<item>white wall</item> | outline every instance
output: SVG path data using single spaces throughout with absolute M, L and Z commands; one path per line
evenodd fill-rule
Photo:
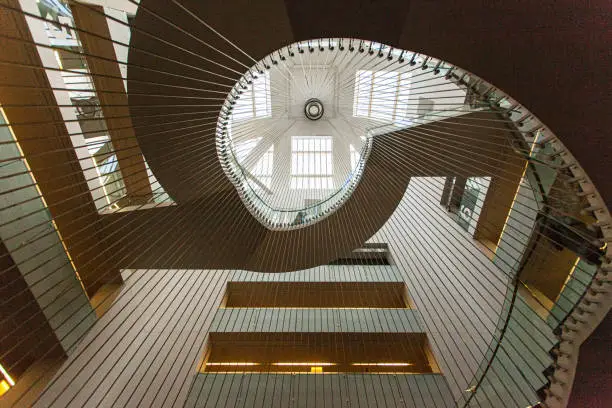
M 508 280 L 505 274 L 486 257 L 473 242 L 470 234 L 461 228 L 439 203 L 445 178 L 412 178 L 404 197 L 394 213 L 383 227 L 372 237 L 371 242 L 388 242 L 394 261 L 411 291 L 416 308 L 420 311 L 433 348 L 455 398 L 464 397 L 493 338 L 505 297 Z
M 129 44 L 131 34 L 130 29 L 127 25 L 127 16 L 125 12 L 114 8 L 106 7 L 104 9 L 104 13 L 126 24 L 124 24 L 107 17 L 107 21 L 110 37 L 114 41 L 113 45 L 115 52 L 115 57 L 118 62 L 122 62 L 119 66 L 121 76 L 126 79 L 123 80 L 125 90 L 127 91 L 127 70 L 128 54 L 129 50 L 127 46 L 123 46 L 117 42 L 122 43 Z
M 239 271 L 203 270 L 149 270 L 123 271 L 125 285 L 109 311 L 100 319 L 60 370 L 37 406 L 78 407 L 97 405 L 108 406 L 112 404 L 132 406 L 183 406 L 202 357 L 209 328 L 221 316 L 216 314 L 224 296 L 226 281 L 368 281 L 397 282 L 400 278 L 396 268 L 388 266 L 325 266 L 297 272 L 272 274 Z M 377 312 L 370 309 L 359 309 L 352 312 L 345 324 L 353 323 L 364 327 L 380 317 L 389 317 L 394 311 Z M 407 330 L 420 330 L 419 320 L 414 311 L 407 310 L 397 324 L 404 324 Z M 313 312 L 305 309 L 294 309 L 290 320 L 297 324 L 309 321 L 307 316 Z M 234 313 L 246 312 L 233 308 Z
M 133 15 L 136 14 L 138 6 L 132 2 L 128 0 L 79 0 L 79 2 L 89 4 L 111 8 L 123 11 Z M 135 0 L 136 4 L 140 2 L 140 0 Z

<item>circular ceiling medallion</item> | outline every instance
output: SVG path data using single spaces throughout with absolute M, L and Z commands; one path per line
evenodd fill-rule
M 307 100 L 305 104 L 304 111 L 306 118 L 315 121 L 321 119 L 324 113 L 324 107 L 322 103 L 319 99 L 315 98 L 310 98 L 312 99 Z

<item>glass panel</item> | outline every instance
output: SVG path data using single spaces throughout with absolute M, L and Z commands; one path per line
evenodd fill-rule
M 356 150 L 353 144 L 349 145 L 350 152 L 351 170 L 352 171 L 354 171 L 358 163 L 359 163 L 360 153 L 357 149 Z
M 268 188 L 271 188 L 271 183 L 273 171 L 274 146 L 273 144 L 259 160 L 253 168 L 252 173 L 260 182 Z M 253 187 L 256 189 L 261 189 L 261 186 L 256 183 L 253 183 Z
M 251 151 L 255 148 L 257 144 L 261 141 L 262 137 L 251 139 L 235 143 L 234 149 L 234 153 L 239 163 L 248 156 Z

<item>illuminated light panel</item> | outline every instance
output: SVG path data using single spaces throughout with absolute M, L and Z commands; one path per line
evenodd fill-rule
M 272 363 L 272 365 L 281 366 L 333 366 L 337 364 L 335 363 L 319 362 L 279 362 L 275 363 Z
M 250 362 L 210 362 L 205 364 L 208 366 L 255 366 L 260 365 L 260 363 Z
M 411 363 L 399 362 L 381 362 L 379 363 L 353 363 L 350 365 L 357 366 L 379 366 L 398 367 L 408 366 L 412 366 L 415 365 Z
M 0 365 L 0 371 L 10 386 L 14 386 L 15 384 L 14 380 L 13 380 L 9 374 L 1 364 Z
M 561 296 L 561 294 L 566 287 L 567 287 L 568 283 L 572 278 L 577 267 L 581 259 L 580 257 L 577 257 L 563 284 L 562 289 L 558 294 L 555 299 L 555 303 L 558 301 Z
M 577 266 L 580 261 L 580 257 L 577 257 L 572 267 L 570 272 L 569 272 L 568 276 L 571 276 L 574 272 Z M 567 284 L 567 281 L 566 282 Z
M 405 307 L 382 307 L 374 306 L 372 307 L 330 307 L 327 309 L 342 310 L 370 310 L 374 309 L 395 310 L 405 310 L 409 308 Z M 306 307 L 284 307 L 283 305 L 282 309 L 293 310 L 300 310 L 315 309 L 319 310 L 322 308 L 316 306 Z M 247 309 L 252 308 L 252 306 L 219 306 L 219 309 Z M 257 308 L 266 308 L 270 309 L 279 308 L 278 306 L 257 306 Z
M 315 366 L 311 367 L 311 373 L 323 373 L 323 367 L 319 366 Z
M 5 393 L 9 391 L 11 387 L 10 386 L 6 380 L 1 380 L 0 383 L 0 396 L 4 395 Z

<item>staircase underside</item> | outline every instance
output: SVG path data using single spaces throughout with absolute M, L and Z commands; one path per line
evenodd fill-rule
M 587 7 L 570 0 L 512 4 L 450 0 L 435 2 L 424 0 L 388 0 L 373 2 L 346 0 L 335 2 L 316 0 L 308 2 L 273 0 L 262 2 L 209 0 L 205 1 L 181 0 L 182 4 L 256 60 L 292 42 L 325 37 L 363 38 L 440 58 L 476 74 L 518 100 L 548 126 L 573 154 L 587 172 L 608 205 L 612 202 L 612 184 L 607 179 L 612 146 L 606 138 L 612 125 L 609 71 L 601 68 L 610 65 L 609 43 L 599 34 L 609 26 L 607 3 L 599 0 Z M 227 50 L 231 47 L 208 30 L 203 24 L 171 2 L 163 0 L 143 0 L 135 22 L 136 27 L 145 31 L 154 27 L 153 34 L 202 56 L 218 60 L 218 54 L 184 33 L 188 33 L 220 49 Z M 155 40 L 134 29 L 131 43 L 134 47 L 148 50 L 211 71 L 219 68 L 183 51 Z M 131 49 L 130 63 L 198 78 L 205 74 L 195 69 L 150 57 Z M 217 118 L 214 108 L 178 108 L 166 108 L 165 112 L 210 111 L 206 116 Z M 176 30 L 149 13 L 144 8 L 179 25 L 183 32 Z M 142 77 L 151 74 L 130 65 L 129 78 Z M 147 104 L 173 104 L 179 102 L 165 98 L 148 98 Z M 164 75 L 163 83 L 180 84 L 186 78 Z M 137 107 L 132 93 L 130 100 L 132 114 L 150 109 Z M 156 174 L 163 170 L 155 167 L 149 146 L 145 154 Z M 227 59 L 227 65 L 242 73 L 246 69 Z M 237 50 L 231 55 L 246 63 L 250 60 Z M 130 81 L 130 91 L 137 91 L 141 85 Z M 156 92 L 167 93 L 171 88 L 159 87 Z M 214 88 L 200 82 L 197 87 Z
M 585 95 L 585 88 L 600 82 L 596 72 L 579 90 L 569 77 L 565 87 L 549 86 L 551 69 L 558 70 L 541 50 L 498 29 L 502 25 L 528 24 L 540 14 L 522 6 L 515 16 L 493 6 L 483 9 L 451 1 L 445 6 L 421 1 L 389 1 L 367 5 L 351 1 L 320 7 L 293 2 L 272 1 L 260 2 L 183 1 L 186 7 L 245 51 L 253 60 L 231 47 L 192 16 L 172 3 L 160 0 L 145 0 L 141 4 L 132 33 L 128 79 L 130 109 L 140 146 L 152 170 L 178 206 L 105 216 L 109 229 L 122 235 L 134 233 L 133 246 L 117 247 L 118 264 L 149 268 L 238 268 L 274 272 L 302 269 L 326 263 L 361 245 L 384 224 L 397 205 L 412 176 L 452 176 L 464 167 L 466 176 L 494 176 L 495 166 L 489 166 L 484 157 L 492 151 L 486 146 L 463 167 L 466 157 L 455 148 L 466 148 L 461 122 L 492 113 L 476 113 L 424 126 L 437 131 L 438 141 L 428 143 L 416 136 L 410 143 L 399 143 L 406 134 L 380 137 L 375 141 L 362 180 L 349 200 L 330 217 L 314 225 L 294 231 L 269 231 L 257 222 L 245 208 L 233 186 L 225 176 L 216 155 L 215 134 L 217 116 L 224 96 L 210 91 L 226 92 L 239 75 L 203 59 L 208 58 L 241 73 L 246 71 L 245 67 L 214 52 L 215 47 L 248 65 L 291 42 L 324 36 L 366 38 L 444 58 L 476 73 L 523 102 L 548 124 L 584 165 L 604 196 L 612 191 L 609 183 L 597 183 L 603 176 L 606 165 L 593 147 L 587 150 L 577 140 L 589 135 L 595 143 L 602 138 L 594 130 L 608 114 L 588 122 L 601 107 L 587 109 L 594 95 Z M 158 117 L 177 114 L 177 120 L 200 119 L 192 122 L 160 125 Z M 580 104 L 581 115 L 568 121 L 567 108 Z M 556 41 L 551 32 L 536 36 L 542 41 Z M 163 250 L 171 248 L 179 255 L 171 259 L 163 256 Z M 165 39 L 167 44 L 145 34 L 155 26 L 155 36 Z M 198 239 L 185 243 L 180 238 L 195 233 Z M 164 17 L 174 22 L 182 29 L 176 29 L 163 22 Z M 570 98 L 562 98 L 562 89 L 576 93 Z M 138 50 L 151 50 L 164 60 Z M 480 137 L 484 138 L 497 131 L 488 129 Z M 154 83 L 172 84 L 179 87 L 158 86 Z M 425 27 L 446 27 L 442 30 L 430 30 Z M 110 246 L 114 233 L 107 234 Z M 511 155 L 502 149 L 498 155 Z M 465 46 L 457 46 L 460 37 Z M 563 106 L 553 102 L 563 99 Z M 145 253 L 136 248 L 149 248 Z M 579 127 L 581 138 L 575 136 Z
M 113 249 L 118 265 L 124 264 L 132 268 L 205 269 L 243 269 L 266 272 L 280 272 L 304 269 L 328 263 L 361 246 L 384 225 L 403 197 L 411 177 L 460 176 L 497 176 L 507 178 L 509 170 L 494 163 L 501 158 L 513 165 L 513 171 L 522 171 L 522 161 L 509 147 L 496 149 L 498 155 L 494 158 L 487 156 L 491 149 L 490 143 L 508 137 L 509 130 L 503 122 L 488 122 L 487 127 L 480 130 L 465 126 L 480 120 L 501 118 L 494 112 L 474 112 L 465 115 L 415 127 L 395 133 L 376 136 L 361 180 L 350 198 L 335 212 L 318 223 L 297 230 L 283 231 L 268 230 L 249 213 L 232 184 L 226 177 L 219 164 L 212 134 L 207 136 L 212 141 L 191 159 L 191 165 L 209 168 L 185 182 L 184 174 L 191 174 L 194 170 L 181 160 L 172 161 L 180 168 L 164 167 L 159 175 L 155 166 L 159 157 L 172 151 L 172 144 L 141 133 L 140 143 L 153 170 L 166 190 L 173 194 L 177 205 L 146 210 L 104 215 L 109 246 L 113 246 L 112 237 L 125 237 L 121 246 Z M 470 147 L 472 155 L 466 156 L 466 138 L 477 143 Z M 197 143 L 201 136 L 185 137 L 185 143 Z M 169 251 L 174 257 L 163 256 L 164 251 Z M 185 236 L 195 238 L 185 243 Z

